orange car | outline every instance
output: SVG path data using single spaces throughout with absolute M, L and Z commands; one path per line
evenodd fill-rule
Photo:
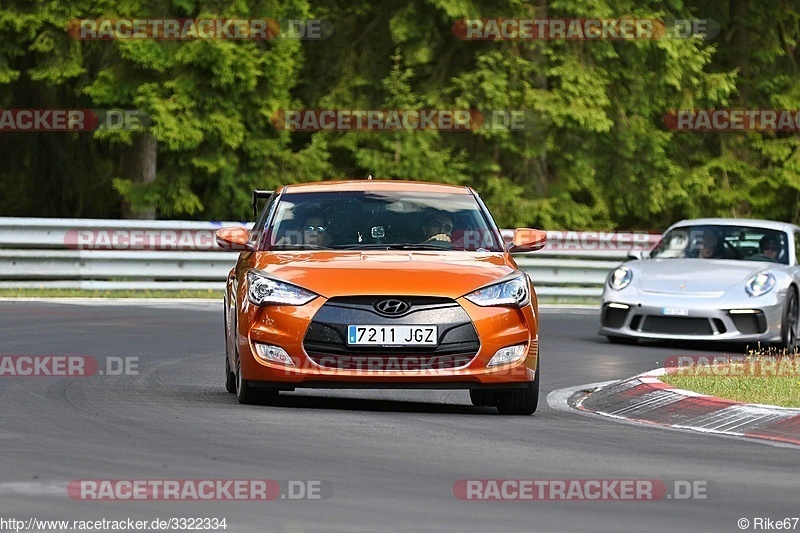
M 243 250 L 228 278 L 225 293 L 226 387 L 242 403 L 272 404 L 280 392 L 302 388 L 403 388 L 468 389 L 474 406 L 496 406 L 500 413 L 530 415 L 537 409 L 539 391 L 538 338 L 538 301 L 529 277 L 517 267 L 510 253 L 534 251 L 545 246 L 546 232 L 517 228 L 513 243 L 507 244 L 476 192 L 468 187 L 415 182 L 365 180 L 289 185 L 272 192 L 254 191 L 254 211 L 259 197 L 270 197 L 250 232 L 242 227 L 219 229 L 216 239 L 221 246 Z

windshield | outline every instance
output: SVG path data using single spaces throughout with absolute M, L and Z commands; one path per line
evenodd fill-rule
M 476 198 L 470 194 L 432 193 L 413 193 L 397 191 L 369 192 L 358 191 L 350 192 L 287 193 L 282 195 L 271 223 L 271 229 L 265 236 L 260 249 L 415 249 L 487 251 L 499 252 L 504 250 L 500 235 L 494 224 L 481 208 Z
M 742 260 L 770 262 L 788 264 L 789 258 L 786 233 L 780 231 L 756 227 L 742 226 L 699 225 L 675 228 L 669 231 L 650 254 L 651 258 L 685 258 Z

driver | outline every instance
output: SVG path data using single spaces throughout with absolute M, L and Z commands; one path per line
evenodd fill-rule
M 760 255 L 772 262 L 778 262 L 778 257 L 780 250 L 780 244 L 776 236 L 767 234 L 760 241 Z
M 425 240 L 423 242 L 441 241 L 446 242 L 451 242 L 451 237 L 454 226 L 453 219 L 449 214 L 441 212 L 435 212 L 422 228 L 423 235 Z

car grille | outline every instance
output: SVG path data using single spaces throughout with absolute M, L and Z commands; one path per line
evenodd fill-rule
M 380 371 L 409 371 L 453 369 L 465 366 L 474 358 L 474 354 L 435 355 L 429 354 L 387 354 L 351 355 L 336 355 L 317 353 L 308 353 L 309 358 L 315 363 L 323 368 L 343 370 Z
M 758 334 L 766 332 L 767 328 L 765 315 L 759 311 L 758 313 L 748 314 L 731 314 L 730 317 L 738 331 L 743 334 Z
M 622 309 L 605 306 L 601 319 L 603 327 L 614 328 L 620 328 L 624 325 L 630 309 Z
M 651 333 L 694 335 L 713 335 L 714 331 L 710 323 L 708 318 L 696 317 L 675 317 L 653 316 L 647 316 L 642 326 L 641 331 Z
M 308 356 L 316 365 L 332 369 L 376 371 L 415 371 L 425 369 L 452 369 L 466 366 L 480 350 L 480 343 L 475 329 L 465 310 L 454 300 L 447 298 L 391 296 L 381 295 L 377 296 L 332 298 L 319 309 L 308 328 L 303 345 Z M 438 326 L 437 346 L 349 346 L 346 342 L 348 324 L 395 325 L 434 324 Z M 375 304 L 389 298 L 396 298 L 408 304 L 410 308 L 399 317 L 386 316 L 376 311 Z

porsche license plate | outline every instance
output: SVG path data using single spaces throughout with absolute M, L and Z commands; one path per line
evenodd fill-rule
M 664 307 L 662 313 L 666 316 L 689 316 L 689 309 L 685 308 L 672 308 Z
M 347 345 L 384 345 L 407 346 L 436 346 L 438 337 L 438 328 L 434 325 L 412 326 L 358 325 L 348 325 Z

